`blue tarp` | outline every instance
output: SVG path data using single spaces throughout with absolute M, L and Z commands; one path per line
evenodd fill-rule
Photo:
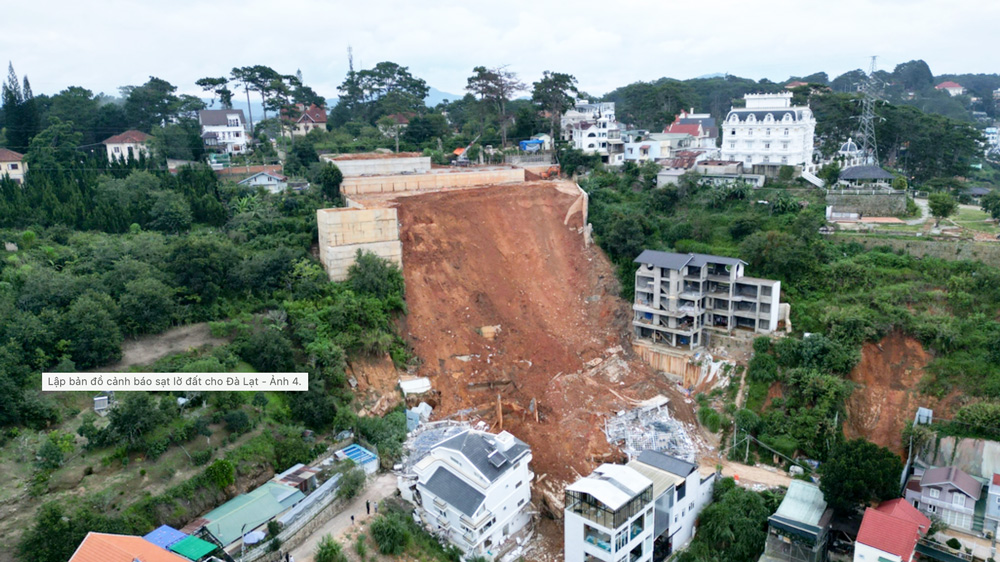
M 163 525 L 143 537 L 147 541 L 163 548 L 168 549 L 172 545 L 188 537 L 188 535 L 167 525 Z
M 535 139 L 528 140 L 520 141 L 519 144 L 520 149 L 523 151 L 533 152 L 539 150 L 543 144 L 543 140 Z

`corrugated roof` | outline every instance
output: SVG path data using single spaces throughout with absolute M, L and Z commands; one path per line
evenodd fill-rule
M 634 263 L 649 264 L 657 267 L 678 270 L 688 265 L 699 267 L 709 263 L 715 263 L 727 265 L 747 264 L 740 259 L 727 257 L 693 253 L 685 254 L 666 252 L 651 250 L 644 250 L 634 261 Z
M 471 518 L 485 499 L 484 495 L 443 466 L 438 468 L 427 482 L 421 486 Z
M 646 450 L 639 454 L 638 461 L 680 477 L 685 478 L 697 470 L 697 465 L 658 451 Z
M 244 525 L 247 532 L 263 524 L 292 506 L 305 497 L 302 492 L 293 487 L 275 482 L 268 482 L 251 492 L 236 497 L 203 516 L 209 522 L 204 525 L 223 545 L 228 545 L 239 539 Z
M 188 562 L 188 560 L 145 540 L 142 537 L 89 532 L 68 562 L 133 562 L 137 560 L 144 562 Z
M 190 536 L 178 530 L 166 525 L 162 525 L 153 531 L 145 535 L 144 539 L 163 548 L 167 548 L 171 545 L 180 541 Z
M 892 180 L 895 176 L 878 166 L 869 165 L 863 166 L 855 166 L 847 168 L 841 172 L 838 179 L 845 180 L 868 180 L 885 179 Z
M 974 478 L 957 467 L 952 466 L 950 467 L 944 467 L 932 468 L 925 471 L 920 481 L 921 487 L 934 486 L 938 486 L 942 484 L 950 484 L 957 488 L 969 496 L 978 501 L 981 495 L 982 489 L 982 484 Z
M 217 545 L 193 536 L 188 537 L 170 546 L 169 550 L 177 553 L 192 561 L 197 561 L 216 550 Z
M 857 542 L 900 557 L 904 560 L 909 560 L 913 553 L 920 535 L 919 528 L 917 524 L 909 520 L 897 518 L 872 508 L 867 508 L 857 538 Z
M 774 515 L 780 516 L 790 520 L 815 526 L 819 525 L 821 519 L 827 508 L 827 504 L 818 486 L 799 480 L 793 480 L 790 485 L 778 509 Z
M 590 495 L 612 510 L 617 510 L 644 490 L 652 486 L 653 482 L 648 478 L 632 468 L 622 465 L 604 464 L 599 467 L 589 476 L 578 480 L 566 488 L 567 490 L 585 493 Z
M 658 498 L 665 492 L 671 488 L 684 481 L 685 479 L 669 472 L 638 461 L 639 460 L 632 460 L 626 465 L 652 481 L 654 498 Z

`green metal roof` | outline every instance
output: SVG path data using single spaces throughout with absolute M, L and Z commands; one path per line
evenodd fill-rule
M 265 523 L 302 500 L 306 496 L 296 488 L 275 482 L 268 482 L 251 492 L 240 495 L 203 516 L 209 522 L 205 526 L 223 545 L 227 546 L 240 539 L 243 532 L 247 533 Z
M 168 549 L 193 561 L 196 561 L 206 556 L 215 550 L 218 546 L 194 536 L 190 536 L 170 546 Z
M 789 520 L 808 524 L 814 526 L 818 525 L 827 507 L 827 504 L 818 486 L 799 480 L 793 480 L 790 485 L 775 515 L 783 517 Z

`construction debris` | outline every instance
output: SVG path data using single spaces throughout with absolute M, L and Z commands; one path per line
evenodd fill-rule
M 619 413 L 605 422 L 605 434 L 609 443 L 621 444 L 622 450 L 630 460 L 636 457 L 644 450 L 653 450 L 663 452 L 690 462 L 694 462 L 697 448 L 683 423 L 673 418 L 666 406 L 667 398 L 658 396 L 643 403 L 640 407 Z
M 430 380 L 426 377 L 417 377 L 407 380 L 400 380 L 399 384 L 404 396 L 408 396 L 412 394 L 422 394 L 428 392 L 431 388 Z

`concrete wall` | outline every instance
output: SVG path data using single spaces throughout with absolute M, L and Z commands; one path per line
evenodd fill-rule
M 868 249 L 881 246 L 887 246 L 895 250 L 902 250 L 914 256 L 921 257 L 929 256 L 947 260 L 961 260 L 980 261 L 988 265 L 1000 267 L 1000 243 L 970 241 L 929 240 L 912 237 L 889 238 L 887 237 L 838 235 L 835 240 L 847 242 L 856 242 Z
M 352 177 L 345 177 L 341 187 L 341 192 L 347 195 L 407 192 L 442 189 L 447 188 L 466 188 L 525 181 L 525 171 L 521 168 L 492 168 L 486 169 L 443 171 L 439 173 L 429 173 L 405 175 L 391 175 Z
M 318 235 L 320 259 L 332 281 L 341 281 L 347 278 L 348 268 L 354 263 L 357 251 L 369 251 L 402 267 L 402 249 L 400 240 L 396 209 L 392 208 L 365 209 L 361 208 L 340 208 L 317 210 Z
M 409 174 L 426 172 L 431 170 L 431 160 L 429 156 L 418 156 L 408 157 L 338 160 L 323 154 L 323 160 L 334 163 L 340 170 L 345 178 L 367 175 L 378 175 Z
M 679 353 L 672 353 L 668 350 L 661 347 L 655 347 L 645 342 L 633 341 L 633 350 L 654 369 L 680 379 L 685 387 L 691 387 L 696 384 L 701 373 L 701 366 L 690 363 L 690 356 Z
M 890 194 L 875 194 L 867 193 L 859 194 L 843 193 L 828 193 L 826 197 L 827 205 L 832 206 L 834 212 L 860 213 L 863 217 L 882 216 L 902 216 L 906 211 L 906 197 L 905 192 Z

